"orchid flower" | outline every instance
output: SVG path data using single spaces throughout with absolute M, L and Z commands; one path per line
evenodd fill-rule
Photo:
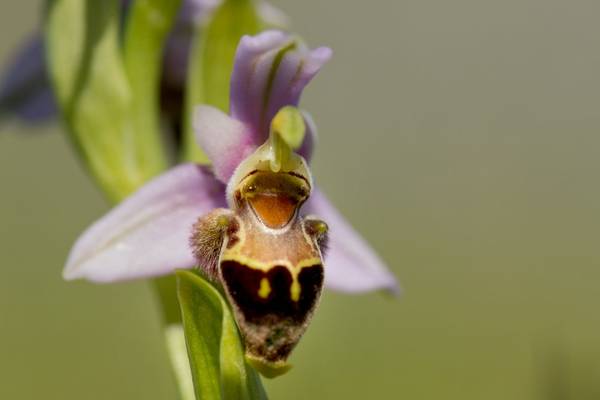
M 394 277 L 373 250 L 317 188 L 309 166 L 318 136 L 313 118 L 298 106 L 304 88 L 332 56 L 328 47 L 310 49 L 298 38 L 282 31 L 269 30 L 255 36 L 240 35 L 260 31 L 266 25 L 286 25 L 286 17 L 263 0 L 216 0 L 79 2 L 75 0 L 59 0 L 47 9 L 43 39 L 35 34 L 0 83 L 0 113 L 12 113 L 27 122 L 48 120 L 60 111 L 69 134 L 87 168 L 116 207 L 89 227 L 74 244 L 62 273 L 65 280 L 82 279 L 100 283 L 174 275 L 155 281 L 163 312 L 166 341 L 183 398 L 227 398 L 265 398 L 257 373 L 270 378 L 288 371 L 287 358 L 304 333 L 319 302 L 324 287 L 347 292 L 360 292 L 381 289 L 394 293 L 400 289 Z M 169 148 L 162 146 L 161 134 L 164 128 L 182 136 L 180 158 L 192 161 L 167 169 Z
M 316 139 L 316 128 L 309 114 L 297 109 L 302 90 L 331 57 L 331 50 L 325 46 L 310 50 L 299 40 L 281 31 L 267 31 L 255 36 L 243 36 L 236 51 L 231 81 L 229 114 L 211 106 L 201 105 L 196 108 L 194 122 L 197 141 L 212 162 L 212 168 L 192 163 L 179 165 L 152 180 L 91 226 L 76 242 L 68 258 L 63 275 L 66 280 L 81 278 L 96 282 L 104 282 L 153 277 L 172 273 L 175 269 L 200 267 L 206 277 L 223 285 L 246 344 L 248 359 L 257 369 L 278 375 L 287 369 L 285 360 L 305 330 L 319 299 L 324 280 L 325 286 L 342 291 L 357 292 L 378 289 L 399 290 L 395 279 L 377 255 L 315 186 L 308 164 Z
M 71 252 L 64 271 L 65 279 L 83 278 L 97 282 L 108 282 L 165 275 L 178 268 L 194 268 L 197 262 L 188 244 L 194 222 L 215 208 L 227 207 L 227 186 L 238 167 L 268 139 L 270 122 L 278 111 L 286 105 L 297 105 L 303 89 L 330 57 L 331 51 L 325 47 L 309 50 L 285 33 L 278 31 L 268 31 L 253 37 L 244 36 L 237 50 L 231 82 L 229 115 L 209 106 L 198 106 L 194 123 L 199 144 L 212 161 L 212 169 L 191 163 L 179 165 L 152 180 L 94 224 L 78 239 Z M 397 283 L 384 264 L 371 248 L 340 214 L 319 189 L 313 188 L 310 197 L 303 208 L 307 213 L 318 215 L 328 223 L 330 234 L 329 249 L 326 260 L 325 284 L 333 289 L 354 292 L 382 289 L 397 290 Z M 303 111 L 307 132 L 298 154 L 309 161 L 316 135 L 316 129 L 309 115 Z

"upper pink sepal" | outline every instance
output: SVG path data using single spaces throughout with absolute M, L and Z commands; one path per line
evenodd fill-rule
M 271 121 L 278 111 L 285 106 L 297 106 L 304 88 L 331 57 L 331 50 L 325 46 L 311 50 L 298 39 L 281 31 L 269 30 L 254 36 L 243 36 L 236 51 L 230 89 L 230 111 L 229 116 L 213 108 L 202 106 L 197 108 L 194 119 L 194 128 L 198 143 L 213 163 L 217 177 L 227 183 L 236 166 L 268 139 Z M 307 129 L 304 142 L 297 152 L 306 159 L 310 161 L 316 133 L 311 117 L 305 114 Z
M 297 39 L 290 35 L 281 31 L 269 30 L 254 36 L 245 36 L 241 39 L 236 52 L 230 90 L 230 112 L 232 117 L 241 121 L 248 125 L 255 137 L 254 142 L 258 145 L 262 144 L 268 138 L 270 121 L 280 109 L 287 105 L 297 106 L 303 89 L 331 57 L 331 50 L 326 47 L 320 47 L 312 50 Z
M 211 161 L 214 172 L 217 178 L 223 182 L 227 182 L 234 171 L 244 158 L 246 158 L 255 148 L 248 133 L 247 127 L 239 121 L 232 118 L 220 110 L 214 107 L 205 105 L 201 105 L 196 107 L 194 111 L 193 126 L 197 142 Z

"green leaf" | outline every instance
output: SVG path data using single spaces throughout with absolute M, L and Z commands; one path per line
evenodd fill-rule
M 134 77 L 141 70 L 140 63 L 160 59 L 160 50 L 173 5 L 166 1 L 145 2 L 154 12 L 165 11 L 164 22 L 145 14 L 145 5 L 136 5 L 131 16 L 132 27 L 127 31 L 126 48 L 136 53 L 127 57 L 125 63 L 120 44 L 121 2 L 116 0 L 89 1 L 73 0 L 52 0 L 48 2 L 45 25 L 45 36 L 50 75 L 61 110 L 72 139 L 91 172 L 104 190 L 113 201 L 122 199 L 166 167 L 166 159 L 156 128 L 151 126 L 158 117 L 155 108 L 157 71 L 147 64 L 148 71 Z M 140 121 L 149 114 L 153 114 L 149 120 L 150 129 Z M 149 51 L 141 61 L 132 59 L 145 50 Z M 153 79 L 144 83 L 149 87 L 143 88 L 142 79 Z
M 225 0 L 206 25 L 198 27 L 192 47 L 188 72 L 188 83 L 186 93 L 184 119 L 184 159 L 194 161 L 207 163 L 208 159 L 196 143 L 192 126 L 193 107 L 199 104 L 206 104 L 214 106 L 228 113 L 230 80 L 236 48 L 242 36 L 246 34 L 256 34 L 261 28 L 261 24 L 257 15 L 254 3 L 250 0 Z
M 245 361 L 243 345 L 235 322 L 226 302 L 219 291 L 194 272 L 181 270 L 176 272 L 178 284 L 178 296 L 181 309 L 183 324 L 195 391 L 197 399 L 213 400 L 218 399 L 266 399 L 266 395 L 256 372 Z

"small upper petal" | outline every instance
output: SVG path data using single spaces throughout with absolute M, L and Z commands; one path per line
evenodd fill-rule
M 360 292 L 379 289 L 385 289 L 394 293 L 399 293 L 399 287 L 395 278 L 384 263 L 364 239 L 351 226 L 329 201 L 320 190 L 314 189 L 305 207 L 305 212 L 317 216 L 327 223 L 329 230 L 329 249 L 325 255 L 325 285 L 331 289 L 349 292 Z
M 215 175 L 219 179 L 223 182 L 227 182 L 238 165 L 254 150 L 254 146 L 249 140 L 248 130 L 244 124 L 232 118 L 220 110 L 211 106 L 202 105 L 195 107 L 193 125 L 197 141 L 212 163 Z
M 183 164 L 172 169 L 152 180 L 87 229 L 76 242 L 68 258 L 63 274 L 66 280 L 82 278 L 97 282 L 108 282 L 155 276 L 167 274 L 178 268 L 189 268 L 195 266 L 195 260 L 188 244 L 192 226 L 199 217 L 211 210 L 225 205 L 224 185 L 216 180 L 208 169 L 194 164 Z
M 309 50 L 306 46 L 290 35 L 280 31 L 266 31 L 255 36 L 243 36 L 237 49 L 231 81 L 230 100 L 230 112 L 233 118 L 240 120 L 250 128 L 253 142 L 258 146 L 268 138 L 270 121 L 281 108 L 287 105 L 297 106 L 303 89 L 330 57 L 331 50 L 325 47 Z

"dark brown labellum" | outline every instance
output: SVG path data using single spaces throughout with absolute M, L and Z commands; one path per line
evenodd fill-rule
M 300 218 L 299 208 L 308 198 L 310 191 L 309 180 L 301 175 L 292 173 L 276 173 L 254 170 L 243 177 L 233 193 L 233 210 L 221 209 L 215 210 L 203 217 L 195 224 L 191 242 L 196 257 L 208 277 L 221 283 L 231 305 L 233 313 L 245 343 L 248 360 L 266 375 L 281 374 L 287 367 L 286 360 L 307 328 L 321 295 L 324 279 L 322 253 L 327 241 L 327 224 L 312 217 Z
M 320 295 L 323 282 L 323 267 L 320 263 L 304 267 L 298 272 L 297 281 L 300 289 L 298 298 L 294 298 L 292 274 L 288 267 L 282 265 L 273 267 L 266 271 L 254 268 L 236 261 L 222 261 L 221 266 L 221 274 L 223 282 L 232 302 L 239 326 L 245 339 L 248 353 L 270 362 L 285 361 L 305 330 Z

